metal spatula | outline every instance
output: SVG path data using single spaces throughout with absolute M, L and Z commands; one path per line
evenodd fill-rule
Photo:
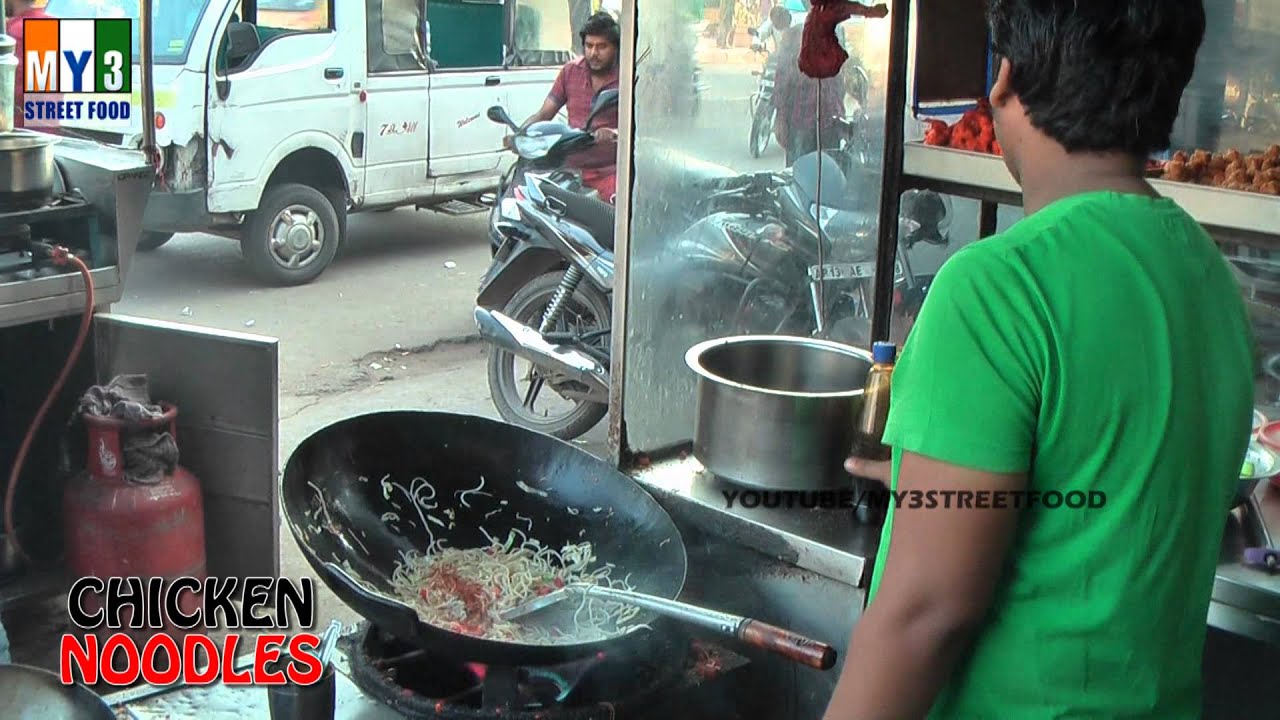
M 574 583 L 500 613 L 502 619 L 511 621 L 523 618 L 572 598 L 580 600 L 583 596 L 635 606 L 722 635 L 735 638 L 749 645 L 781 655 L 793 661 L 826 671 L 835 665 L 836 653 L 832 647 L 787 630 L 753 619 L 704 608 L 678 601 L 637 592 L 584 583 Z

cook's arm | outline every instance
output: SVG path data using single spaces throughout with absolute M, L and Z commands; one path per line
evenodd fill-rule
M 924 717 L 985 616 L 1015 530 L 1018 510 L 1011 508 L 995 509 L 911 507 L 911 490 L 1017 491 L 1026 487 L 1026 473 L 1000 474 L 967 469 L 910 453 L 903 453 L 897 486 L 904 503 L 895 509 L 890 547 L 876 595 L 855 627 L 837 686 L 824 720 L 901 720 Z

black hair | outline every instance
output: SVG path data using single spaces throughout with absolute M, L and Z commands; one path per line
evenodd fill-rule
M 609 12 L 599 11 L 590 16 L 584 24 L 580 32 L 580 38 L 585 45 L 587 36 L 604 37 L 616 48 L 620 48 L 620 30 L 617 21 Z
M 1025 108 L 1033 125 L 1072 152 L 1124 151 L 1142 157 L 1168 148 L 1182 95 L 1194 72 L 1196 55 L 1204 36 L 1206 20 L 1202 0 L 988 0 L 987 15 L 995 59 L 1006 58 L 1011 65 L 1010 86 Z
M 792 15 L 789 10 L 781 5 L 775 5 L 770 9 L 769 16 L 770 22 L 776 30 L 784 30 L 790 27 L 793 19 Z

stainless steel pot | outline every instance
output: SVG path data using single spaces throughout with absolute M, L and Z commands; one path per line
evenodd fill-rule
M 0 134 L 0 202 L 12 201 L 16 204 L 42 203 L 52 195 L 57 171 L 54 159 L 54 144 L 58 141 L 55 137 L 24 131 L 16 131 Z
M 870 353 L 844 344 L 802 337 L 774 336 L 741 336 L 705 341 L 688 350 L 685 363 L 698 375 L 693 455 L 711 472 L 736 484 L 768 490 L 810 490 L 849 487 L 852 482 L 842 466 L 852 447 L 854 419 L 862 404 L 863 385 L 873 363 Z

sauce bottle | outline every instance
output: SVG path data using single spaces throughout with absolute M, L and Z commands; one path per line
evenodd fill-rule
M 896 345 L 888 342 L 875 342 L 872 349 L 873 365 L 869 372 L 864 389 L 862 406 L 855 422 L 852 455 L 869 460 L 890 460 L 892 449 L 881 442 L 889 412 L 891 379 L 896 357 Z

